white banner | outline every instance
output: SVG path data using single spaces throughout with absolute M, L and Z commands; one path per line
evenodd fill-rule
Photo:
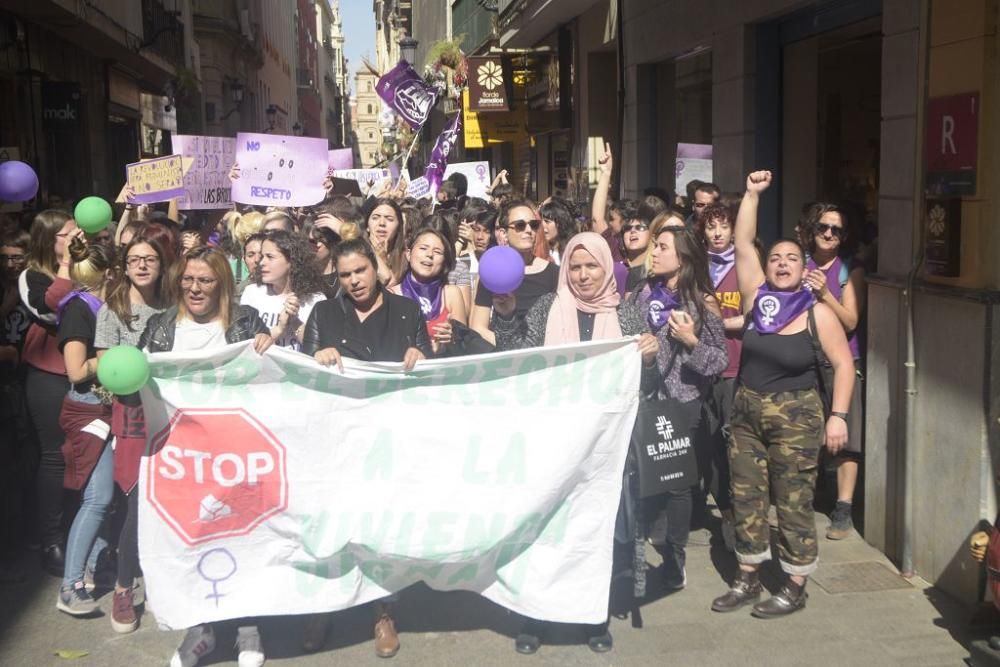
M 261 357 L 246 343 L 211 352 L 151 354 L 153 380 L 142 392 L 152 455 L 144 458 L 140 480 L 139 545 L 148 593 L 159 622 L 176 629 L 227 618 L 312 613 L 344 609 L 383 597 L 421 580 L 438 590 L 471 590 L 525 616 L 561 622 L 600 623 L 606 619 L 614 530 L 626 453 L 637 409 L 640 366 L 636 338 L 423 362 L 411 373 L 401 374 L 399 364 L 368 364 L 345 359 L 345 374 L 321 367 L 304 355 L 274 348 Z

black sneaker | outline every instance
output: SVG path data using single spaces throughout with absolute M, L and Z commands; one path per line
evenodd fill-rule
M 852 504 L 842 501 L 838 501 L 835 508 L 830 516 L 831 522 L 826 534 L 827 539 L 834 540 L 841 540 L 850 536 L 853 532 L 852 509 Z
M 96 612 L 98 608 L 98 604 L 83 586 L 79 586 L 69 589 L 62 589 L 57 600 L 57 609 L 73 616 L 87 616 Z

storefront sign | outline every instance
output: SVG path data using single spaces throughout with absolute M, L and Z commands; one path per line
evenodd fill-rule
M 933 98 L 928 101 L 926 145 L 927 177 L 927 191 L 936 195 L 973 195 L 976 191 L 976 174 L 978 155 L 978 126 L 979 92 Z
M 929 275 L 945 277 L 959 277 L 961 272 L 961 216 L 962 200 L 958 197 L 946 199 L 926 199 L 925 217 L 926 231 L 926 270 Z
M 468 57 L 470 74 L 469 80 L 470 102 L 470 108 L 474 111 L 481 112 L 508 111 L 510 107 L 507 89 L 508 77 L 504 69 L 502 60 L 498 57 Z
M 76 127 L 80 125 L 82 108 L 80 87 L 78 83 L 54 82 L 42 82 L 42 118 L 46 127 Z
M 482 148 L 488 145 L 512 142 L 522 139 L 527 136 L 527 109 L 521 108 L 513 111 L 493 113 L 481 115 L 470 109 L 470 94 L 467 88 L 463 94 L 463 117 L 464 145 L 465 149 Z

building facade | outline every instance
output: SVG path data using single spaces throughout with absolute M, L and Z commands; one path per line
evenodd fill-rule
M 296 25 L 297 59 L 296 75 L 298 110 L 296 121 L 293 125 L 293 133 L 300 135 L 325 138 L 325 122 L 323 118 L 323 100 L 321 94 L 320 55 L 320 45 L 318 32 L 317 9 L 314 0 L 296 0 L 297 4 L 295 15 Z
M 358 153 L 359 163 L 362 168 L 370 168 L 382 161 L 381 150 L 380 110 L 381 102 L 375 89 L 379 76 L 363 64 L 356 70 L 352 115 L 353 127 Z
M 765 241 L 792 234 L 805 203 L 832 199 L 847 205 L 853 238 L 865 250 L 857 258 L 868 266 L 867 317 L 860 326 L 866 349 L 864 464 L 862 535 L 901 565 L 969 604 L 978 599 L 978 572 L 966 555 L 967 539 L 982 519 L 992 523 L 997 513 L 995 474 L 1000 448 L 1000 351 L 995 323 L 1000 312 L 1000 206 L 1000 172 L 992 163 L 1000 153 L 1000 131 L 994 125 L 999 77 L 996 4 L 988 0 L 846 0 L 806 3 L 795 0 L 664 2 L 656 0 L 513 0 L 499 2 L 499 48 L 539 49 L 548 35 L 568 30 L 573 37 L 572 166 L 588 170 L 602 141 L 611 141 L 622 196 L 637 198 L 650 188 L 684 192 L 677 178 L 679 144 L 698 144 L 711 150 L 711 179 L 725 191 L 742 192 L 748 171 L 769 167 L 777 181 L 761 202 L 760 234 Z M 545 158 L 537 155 L 532 170 L 541 175 Z M 469 0 L 457 0 L 455 30 L 460 33 L 458 12 Z
M 125 181 L 124 164 L 169 151 L 169 135 L 177 129 L 176 105 L 199 90 L 193 67 L 193 30 L 190 0 L 93 0 L 87 4 L 37 0 L 16 0 L 0 5 L 0 158 L 25 160 L 37 169 L 41 184 L 39 206 L 72 206 L 76 199 L 93 194 L 114 198 Z
M 339 0 L 316 0 L 318 33 L 323 40 L 318 55 L 321 82 L 323 134 L 329 141 L 332 148 L 347 147 L 350 129 L 348 101 L 349 87 L 347 60 L 344 54 L 344 39 Z
M 296 11 L 292 0 L 285 2 L 270 0 L 251 0 L 256 15 L 260 16 L 261 28 L 259 38 L 264 54 L 263 65 L 256 73 L 256 80 L 251 83 L 256 91 L 258 109 L 256 113 L 265 121 L 262 131 L 283 134 L 293 134 L 293 129 L 298 117 L 297 68 Z

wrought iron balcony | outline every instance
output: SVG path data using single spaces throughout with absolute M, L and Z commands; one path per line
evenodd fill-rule
M 167 10 L 161 0 L 142 0 L 143 34 L 143 47 L 176 65 L 184 65 L 184 24 L 179 20 L 180 12 Z

